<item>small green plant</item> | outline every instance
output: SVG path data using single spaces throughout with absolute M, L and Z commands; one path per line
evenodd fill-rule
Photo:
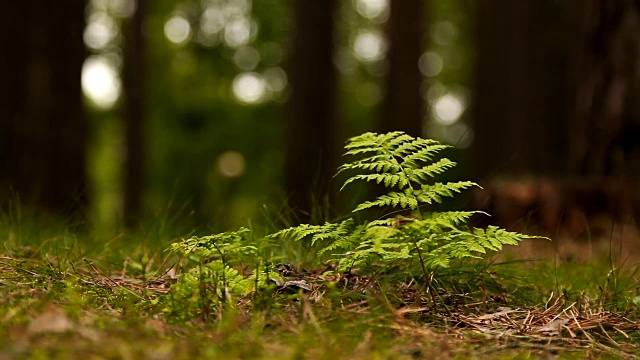
M 206 319 L 218 314 L 225 305 L 234 306 L 234 299 L 245 296 L 257 289 L 269 285 L 269 280 L 279 276 L 275 271 L 271 271 L 257 262 L 257 268 L 247 274 L 240 271 L 243 266 L 243 259 L 257 256 L 258 248 L 248 237 L 249 229 L 242 228 L 237 231 L 228 232 L 204 237 L 194 237 L 172 244 L 169 249 L 181 256 L 182 272 L 178 276 L 178 282 L 172 286 L 164 311 L 175 318 L 184 319 L 199 317 Z
M 468 181 L 442 183 L 430 181 L 436 176 L 454 167 L 455 163 L 447 158 L 435 159 L 439 152 L 449 147 L 434 140 L 415 138 L 401 132 L 393 132 L 385 134 L 366 133 L 348 140 L 346 155 L 359 158 L 341 166 L 338 172 L 355 171 L 359 173 L 348 178 L 342 188 L 356 181 L 373 182 L 384 185 L 389 191 L 373 200 L 359 204 L 352 212 L 358 212 L 375 207 L 391 207 L 390 215 L 377 220 L 358 223 L 352 217 L 340 222 L 321 225 L 304 224 L 279 231 L 262 240 L 309 240 L 318 257 L 325 256 L 337 264 L 340 271 L 375 263 L 391 267 L 409 262 L 419 264 L 423 274 L 429 283 L 435 269 L 448 266 L 453 259 L 479 256 L 490 250 L 499 251 L 503 245 L 516 245 L 528 236 L 491 226 L 486 229 L 471 229 L 465 223 L 476 211 L 421 212 L 423 207 L 443 200 L 478 184 Z M 258 257 L 257 242 L 246 238 L 249 230 L 243 228 L 238 231 L 203 237 L 194 237 L 172 245 L 171 249 L 185 259 L 179 281 L 171 290 L 171 302 L 166 310 L 182 314 L 193 312 L 205 315 L 220 309 L 223 304 L 229 304 L 232 296 L 244 296 L 268 283 L 269 279 L 279 275 L 259 265 L 248 275 L 236 270 L 241 267 L 240 257 L 252 256 L 256 264 L 270 263 Z M 396 214 L 407 212 L 404 216 Z
M 356 181 L 373 182 L 384 185 L 389 191 L 373 200 L 359 204 L 352 212 L 357 212 L 374 207 L 389 207 L 395 210 L 390 214 L 397 214 L 403 211 L 410 212 L 409 216 L 390 216 L 378 220 L 356 224 L 352 217 L 338 223 L 328 223 L 316 226 L 305 224 L 283 230 L 270 236 L 274 238 L 298 240 L 310 239 L 312 245 L 322 244 L 317 254 L 329 253 L 331 260 L 337 261 L 340 271 L 374 262 L 390 265 L 417 259 L 426 277 L 437 267 L 448 267 L 451 260 L 468 257 L 478 257 L 490 250 L 500 250 L 503 245 L 516 245 L 528 236 L 491 226 L 485 230 L 469 228 L 465 223 L 477 211 L 420 212 L 424 206 L 441 202 L 443 198 L 452 197 L 462 190 L 478 185 L 469 181 L 443 183 L 430 181 L 436 176 L 454 167 L 455 163 L 447 158 L 435 159 L 439 152 L 449 147 L 434 140 L 415 138 L 399 131 L 385 134 L 367 133 L 348 139 L 346 155 L 360 157 L 339 167 L 339 172 L 355 171 L 360 173 L 347 178 L 342 188 Z

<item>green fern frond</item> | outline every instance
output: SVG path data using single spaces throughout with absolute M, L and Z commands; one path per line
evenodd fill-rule
M 396 174 L 377 174 L 357 175 L 350 178 L 343 184 L 341 190 L 347 185 L 355 181 L 362 180 L 368 182 L 374 182 L 378 184 L 383 183 L 385 187 L 390 188 L 396 186 L 401 189 L 405 188 L 409 183 L 406 174 L 401 172 Z
M 439 152 L 450 147 L 435 140 L 416 138 L 400 132 L 380 134 L 370 132 L 351 138 L 346 145 L 346 155 L 360 158 L 339 167 L 338 173 L 349 171 L 357 172 L 344 182 L 343 189 L 349 184 L 359 181 L 381 184 L 388 189 L 387 193 L 357 205 L 353 212 L 376 207 L 389 207 L 413 210 L 416 218 L 384 218 L 354 227 L 352 218 L 338 224 L 328 223 L 318 226 L 304 225 L 283 230 L 270 236 L 295 240 L 310 238 L 313 244 L 322 239 L 324 246 L 317 252 L 321 255 L 327 253 L 332 254 L 342 270 L 374 261 L 380 261 L 389 264 L 416 257 L 422 261 L 425 268 L 432 270 L 441 267 L 447 267 L 452 259 L 478 257 L 488 251 L 498 251 L 505 245 L 515 244 L 530 237 L 494 227 L 470 230 L 466 224 L 470 217 L 480 212 L 473 211 L 427 212 L 421 214 L 415 211 L 421 206 L 442 202 L 444 198 L 452 197 L 464 190 L 479 185 L 470 181 L 451 182 L 447 183 L 433 182 L 433 178 L 444 173 L 454 167 L 456 163 L 446 158 L 435 159 Z
M 434 163 L 419 169 L 414 170 L 410 168 L 406 171 L 410 174 L 408 179 L 416 183 L 420 183 L 436 176 L 443 173 L 452 168 L 456 166 L 456 163 L 446 158 Z M 403 166 L 405 165 L 403 162 Z
M 343 165 L 339 169 L 339 173 L 346 170 L 366 170 L 379 172 L 381 171 L 394 173 L 400 171 L 401 169 L 400 165 L 397 162 L 385 155 L 377 155 L 352 163 Z
M 384 218 L 386 219 L 381 219 L 372 221 L 366 224 L 367 227 L 381 226 L 385 226 L 390 227 L 394 226 L 397 222 L 395 218 Z
M 436 202 L 441 202 L 443 197 L 450 197 L 463 189 L 477 185 L 471 182 L 442 183 L 428 184 L 430 179 L 445 172 L 454 167 L 456 163 L 446 158 L 430 163 L 436 153 L 448 147 L 434 140 L 414 138 L 401 132 L 394 132 L 386 134 L 367 133 L 351 138 L 346 146 L 348 150 L 346 155 L 369 154 L 363 159 L 340 166 L 339 172 L 350 170 L 355 170 L 368 173 L 354 175 L 347 179 L 341 189 L 353 182 L 357 181 L 374 182 L 397 191 L 392 191 L 373 200 L 358 205 L 354 212 L 374 207 L 381 207 L 388 206 L 415 209 L 422 203 L 429 204 Z M 420 190 L 413 190 L 417 186 Z
M 521 240 L 532 237 L 514 232 L 510 232 L 495 226 L 490 226 L 486 230 L 475 228 L 473 233 L 484 246 L 492 249 L 493 250 L 500 250 L 503 245 L 517 245 Z
M 354 212 L 360 211 L 366 209 L 373 207 L 380 207 L 389 206 L 405 208 L 409 208 L 413 210 L 417 209 L 419 203 L 419 199 L 412 195 L 412 191 L 409 189 L 404 192 L 406 193 L 389 192 L 388 194 L 380 196 L 374 201 L 365 202 L 357 206 L 353 211 Z
M 429 212 L 423 213 L 421 219 L 417 219 L 405 225 L 408 231 L 414 233 L 421 234 L 451 231 L 465 225 L 468 219 L 475 214 L 483 212 L 475 211 L 452 211 L 450 212 Z
M 298 226 L 285 229 L 268 236 L 270 238 L 287 238 L 296 241 L 298 241 L 311 236 L 311 244 L 314 245 L 316 241 L 323 240 L 338 240 L 352 232 L 353 219 L 350 218 L 339 223 L 330 223 L 328 222 L 323 225 L 313 225 L 303 224 Z
M 362 203 L 357 206 L 352 212 L 356 212 L 374 207 L 381 207 L 388 206 L 406 208 L 414 210 L 418 208 L 419 204 L 424 204 L 441 203 L 443 197 L 452 197 L 457 193 L 464 189 L 478 185 L 473 182 L 467 181 L 463 182 L 457 182 L 444 184 L 442 183 L 436 183 L 432 185 L 423 185 L 421 190 L 405 189 L 404 193 L 390 192 L 388 194 L 379 196 L 376 200 Z
M 370 152 L 381 152 L 388 141 L 399 137 L 404 134 L 400 132 L 395 132 L 379 135 L 375 133 L 369 132 L 349 139 L 348 144 L 344 146 L 348 150 L 346 154 L 353 155 Z
M 241 228 L 237 231 L 233 231 L 207 236 L 200 237 L 194 236 L 190 238 L 171 244 L 169 250 L 176 252 L 182 255 L 187 255 L 192 254 L 200 259 L 218 259 L 228 254 L 242 254 L 247 255 L 256 253 L 257 247 L 247 240 L 246 237 L 250 230 L 246 228 Z
M 301 224 L 301 225 L 284 229 L 272 234 L 268 235 L 268 238 L 287 238 L 296 241 L 302 240 L 303 239 L 318 232 L 322 232 L 326 229 L 325 225 L 317 225 Z
M 322 255 L 327 252 L 332 252 L 339 249 L 349 249 L 356 248 L 362 241 L 362 237 L 366 230 L 366 226 L 360 225 L 353 230 L 350 234 L 336 237 L 333 242 L 318 251 L 318 255 Z
M 430 204 L 434 203 L 441 203 L 443 197 L 451 197 L 455 196 L 455 193 L 459 193 L 463 190 L 475 186 L 479 186 L 475 183 L 470 181 L 461 181 L 459 182 L 452 182 L 444 184 L 442 183 L 436 183 L 432 185 L 422 185 L 422 189 L 413 191 L 412 194 L 416 199 L 420 203 Z
M 398 217 L 381 219 L 376 220 L 366 223 L 366 227 L 384 226 L 387 227 L 396 227 L 412 222 L 416 221 L 418 219 L 400 216 L 396 216 Z
M 404 157 L 403 166 L 417 167 L 419 161 L 426 162 L 431 161 L 436 154 L 444 149 L 451 148 L 451 146 L 441 144 L 433 140 L 425 140 L 419 144 L 408 144 L 396 150 L 396 155 Z
M 379 138 L 381 145 L 391 149 L 395 149 L 400 147 L 404 144 L 415 141 L 415 138 L 405 133 L 400 131 L 395 131 L 397 132 L 392 132 L 385 134 L 380 135 Z
M 476 214 L 486 214 L 485 212 L 479 211 L 450 211 L 446 212 L 427 212 L 422 215 L 423 219 L 430 219 L 438 222 L 444 224 L 450 224 L 456 226 L 463 224 L 467 222 L 469 218 Z

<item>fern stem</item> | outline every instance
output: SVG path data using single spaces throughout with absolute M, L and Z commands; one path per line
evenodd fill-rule
M 227 301 L 227 292 L 226 271 L 227 265 L 225 257 L 225 255 L 219 248 L 215 242 L 214 240 L 212 243 L 213 246 L 220 255 L 222 264 L 222 289 L 221 293 L 223 306 L 226 305 Z
M 437 296 L 440 301 L 440 302 L 444 307 L 446 311 L 447 315 L 451 316 L 452 314 L 448 307 L 440 296 L 435 290 L 436 289 L 432 286 L 434 273 L 433 270 L 428 280 L 428 284 L 429 288 L 432 293 L 431 295 L 433 299 L 434 293 L 436 297 Z
M 414 246 L 417 252 L 422 270 L 426 280 L 428 281 L 429 277 L 424 261 L 421 250 L 420 249 L 417 244 L 417 240 L 414 239 Z
M 432 300 L 434 307 L 437 306 L 438 302 L 434 294 L 438 294 L 435 290 L 432 285 L 432 272 L 431 274 L 427 271 L 421 251 L 417 244 L 417 240 L 414 240 L 414 246 L 417 252 L 420 261 L 421 267 L 427 283 L 427 290 Z M 440 299 L 442 304 L 444 307 L 448 315 L 452 315 L 450 311 L 444 302 Z

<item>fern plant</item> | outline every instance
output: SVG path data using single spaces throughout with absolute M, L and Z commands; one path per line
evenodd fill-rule
M 341 190 L 350 184 L 358 181 L 371 182 L 384 185 L 389 191 L 373 200 L 359 204 L 352 212 L 357 212 L 374 207 L 388 207 L 413 213 L 411 217 L 395 216 L 358 224 L 351 218 L 338 223 L 327 223 L 318 226 L 302 225 L 280 231 L 269 236 L 274 238 L 295 240 L 310 239 L 312 245 L 323 244 L 317 254 L 329 253 L 338 264 L 340 269 L 344 270 L 376 261 L 388 265 L 415 260 L 421 265 L 425 276 L 439 267 L 448 267 L 451 260 L 469 257 L 478 257 L 490 250 L 496 251 L 502 249 L 503 245 L 516 245 L 528 236 L 491 226 L 485 230 L 468 228 L 466 222 L 476 211 L 420 212 L 424 206 L 442 202 L 443 198 L 452 197 L 463 190 L 478 185 L 469 181 L 441 183 L 431 181 L 435 176 L 442 174 L 457 164 L 446 158 L 437 159 L 437 155 L 449 146 L 430 139 L 415 138 L 402 132 L 379 134 L 369 132 L 349 139 L 346 148 L 346 155 L 359 158 L 341 166 L 338 172 L 357 172 L 346 180 Z
M 278 273 L 262 265 L 258 255 L 259 248 L 257 243 L 249 238 L 249 229 L 241 228 L 237 231 L 231 231 L 204 237 L 193 237 L 171 244 L 169 250 L 181 256 L 182 272 L 177 276 L 178 282 L 172 286 L 165 302 L 164 312 L 172 317 L 185 320 L 196 317 L 208 318 L 220 312 L 225 305 L 234 306 L 234 299 L 246 296 L 257 289 L 266 287 L 270 284 L 269 279 L 275 279 L 279 277 Z M 237 270 L 243 266 L 241 260 L 248 257 L 258 258 L 256 267 L 249 275 Z
M 388 189 L 387 193 L 357 206 L 353 213 L 376 207 L 390 207 L 394 209 L 386 218 L 358 223 L 352 217 L 340 222 L 317 225 L 304 224 L 279 231 L 259 241 L 249 239 L 249 229 L 203 237 L 193 237 L 171 245 L 170 249 L 182 256 L 183 271 L 178 283 L 172 286 L 164 312 L 182 317 L 203 316 L 220 310 L 223 304 L 231 304 L 231 298 L 245 296 L 269 284 L 269 279 L 279 278 L 279 274 L 267 268 L 259 258 L 260 245 L 268 244 L 272 239 L 300 241 L 308 240 L 319 256 L 325 256 L 337 263 L 341 271 L 375 262 L 390 266 L 416 261 L 421 267 L 423 274 L 429 283 L 434 270 L 440 267 L 448 267 L 453 259 L 477 257 L 487 252 L 500 250 L 505 245 L 516 245 L 528 236 L 491 226 L 486 229 L 472 229 L 466 225 L 468 219 L 479 211 L 453 211 L 443 212 L 423 211 L 425 206 L 437 203 L 477 184 L 467 181 L 441 183 L 432 181 L 435 176 L 442 174 L 457 164 L 446 158 L 437 158 L 440 152 L 449 147 L 434 140 L 415 138 L 401 132 L 393 132 L 385 134 L 367 133 L 348 139 L 346 155 L 357 158 L 341 166 L 337 172 L 356 172 L 344 182 L 344 187 L 358 181 L 380 183 Z M 259 260 L 250 275 L 240 272 L 241 259 L 248 256 Z M 391 216 L 406 211 L 409 216 Z

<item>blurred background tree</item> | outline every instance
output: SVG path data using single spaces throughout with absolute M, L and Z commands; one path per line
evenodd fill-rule
M 388 57 L 388 71 L 386 75 L 381 131 L 403 131 L 412 136 L 422 136 L 423 120 L 422 110 L 423 100 L 420 94 L 422 79 L 416 60 L 420 58 L 424 45 L 424 30 L 427 26 L 424 14 L 428 4 L 423 0 L 409 0 L 405 1 L 392 1 L 389 5 L 389 19 L 386 25 L 386 38 L 389 44 Z
M 147 14 L 147 0 L 137 0 L 135 10 L 128 20 L 123 23 L 123 48 L 122 81 L 123 85 L 122 106 L 123 110 L 122 117 L 125 124 L 126 154 L 124 161 L 123 216 L 125 223 L 131 224 L 140 219 L 142 205 L 146 164 L 145 133 L 146 128 L 145 115 L 146 111 L 145 106 L 146 43 L 145 27 Z
M 334 20 L 336 12 L 336 0 L 311 0 L 309 1 L 294 1 L 292 15 L 294 19 L 291 29 L 292 42 L 290 46 L 289 68 L 291 88 L 291 95 L 289 103 L 290 112 L 286 126 L 285 171 L 285 187 L 288 198 L 288 206 L 294 211 L 293 215 L 303 222 L 318 220 L 320 208 L 328 206 L 335 190 L 330 186 L 330 180 L 336 170 L 337 143 L 336 138 L 337 121 L 336 102 L 337 75 L 333 60 L 335 51 L 334 40 Z
M 265 218 L 276 222 L 321 221 L 340 212 L 327 212 L 327 203 L 337 210 L 358 201 L 359 191 L 348 197 L 334 194 L 340 179 L 333 179 L 342 144 L 348 137 L 367 131 L 401 130 L 450 143 L 464 150 L 453 155 L 461 164 L 457 172 L 487 185 L 496 179 L 526 177 L 534 179 L 528 209 L 563 216 L 537 205 L 550 203 L 540 200 L 573 191 L 560 185 L 554 195 L 541 189 L 539 178 L 571 178 L 597 192 L 604 180 L 614 177 L 629 189 L 640 173 L 640 152 L 637 139 L 640 132 L 638 6 L 633 0 L 544 1 L 470 0 L 363 0 L 338 1 L 304 0 L 115 0 L 8 2 L 2 14 L 3 57 L 2 116 L 0 140 L 0 195 L 5 203 L 19 194 L 23 203 L 51 212 L 74 212 L 81 208 L 98 228 L 113 229 L 117 224 L 173 219 L 191 228 L 227 229 Z M 509 194 L 508 187 L 498 187 L 496 193 Z
M 86 53 L 82 38 L 85 23 L 84 14 L 86 2 L 77 0 L 47 1 L 43 2 L 27 0 L 5 4 L 1 17 L 0 34 L 3 51 L 0 102 L 2 113 L 0 123 L 0 197 L 5 200 L 18 197 L 24 202 L 46 211 L 66 215 L 85 210 L 87 203 L 86 149 L 88 124 L 82 104 L 80 73 Z

